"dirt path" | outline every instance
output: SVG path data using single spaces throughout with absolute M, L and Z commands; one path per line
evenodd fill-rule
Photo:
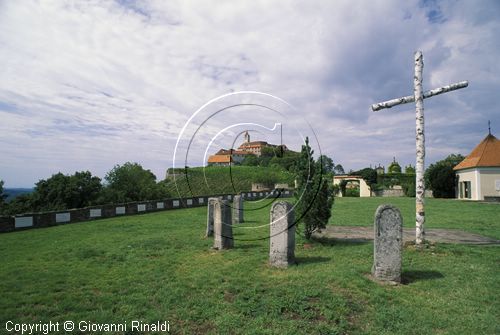
M 500 240 L 498 240 L 480 235 L 453 229 L 426 229 L 426 239 L 431 242 L 481 245 L 500 245 Z M 373 240 L 373 227 L 351 226 L 335 226 L 329 225 L 320 233 L 316 233 L 314 236 L 318 238 L 332 238 L 342 240 L 352 240 L 356 241 Z M 403 228 L 403 236 L 404 242 L 415 240 L 415 228 Z

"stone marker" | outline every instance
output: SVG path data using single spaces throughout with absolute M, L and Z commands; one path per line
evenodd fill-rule
M 292 205 L 290 203 L 283 201 L 278 201 L 272 205 L 270 213 L 270 266 L 284 268 L 295 263 L 295 257 L 294 253 L 295 245 L 295 233 L 294 214 Z
M 374 261 L 372 269 L 372 274 L 375 279 L 382 281 L 396 282 L 401 283 L 402 256 L 403 240 L 403 220 L 399 209 L 391 205 L 381 205 L 376 209 L 374 224 Z
M 228 200 L 223 200 L 217 198 L 214 205 L 214 243 L 213 248 L 218 250 L 229 249 L 233 247 L 234 245 L 232 230 L 231 209 L 230 205 Z
M 215 202 L 220 198 L 211 197 L 213 198 L 208 198 L 207 213 L 207 225 L 205 237 L 208 237 L 213 236 L 214 230 L 214 210 Z
M 233 224 L 243 223 L 244 222 L 243 213 L 243 199 L 242 195 L 235 195 L 233 199 L 233 208 L 232 206 L 233 212 L 232 216 L 233 222 Z

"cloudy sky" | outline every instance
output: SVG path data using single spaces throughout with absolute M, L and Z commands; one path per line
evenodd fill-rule
M 413 52 L 418 49 L 424 52 L 424 91 L 461 80 L 470 80 L 468 88 L 425 100 L 427 165 L 452 153 L 466 154 L 487 135 L 487 121 L 491 120 L 493 134 L 500 136 L 500 109 L 497 97 L 500 93 L 500 2 L 496 1 L 238 1 L 31 1 L 2 0 L 0 4 L 0 177 L 7 187 L 29 187 L 59 171 L 70 174 L 86 169 L 101 177 L 115 165 L 130 161 L 138 162 L 163 180 L 166 168 L 171 167 L 177 139 L 190 133 L 181 130 L 204 124 L 196 145 L 190 146 L 191 165 L 202 164 L 205 152 L 215 151 L 218 146 L 230 146 L 221 139 L 227 133 L 234 139 L 245 127 L 252 128 L 252 138 L 276 142 L 276 134 L 247 124 L 254 123 L 272 128 L 273 121 L 283 123 L 285 143 L 294 150 L 300 149 L 301 135 L 311 136 L 314 131 L 323 152 L 349 170 L 380 164 L 387 166 L 394 155 L 402 166 L 415 162 L 415 107 L 410 104 L 374 113 L 370 109 L 371 103 L 413 94 Z M 211 118 L 220 109 L 238 103 L 253 103 L 277 107 L 280 117 L 273 118 L 276 113 L 259 106 L 234 107 Z M 241 91 L 257 91 L 272 95 L 232 95 L 209 104 L 198 114 L 194 113 L 208 102 L 222 95 Z M 215 139 L 211 147 L 199 143 Z M 230 129 L 237 122 L 244 124 Z

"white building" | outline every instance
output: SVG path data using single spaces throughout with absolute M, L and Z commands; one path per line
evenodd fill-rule
M 500 141 L 494 136 L 490 134 L 478 144 L 468 156 L 454 168 L 456 172 L 458 184 L 458 190 L 457 195 L 458 199 L 475 200 L 485 200 L 485 197 L 500 197 Z

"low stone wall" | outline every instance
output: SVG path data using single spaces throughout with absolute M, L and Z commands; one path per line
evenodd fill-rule
M 372 195 L 376 197 L 404 197 L 405 195 L 403 190 L 401 189 L 388 189 L 386 190 L 382 190 L 372 191 Z
M 405 195 L 403 189 L 386 189 L 388 190 L 384 190 L 372 191 L 372 196 L 377 197 L 405 197 Z M 430 198 L 434 197 L 433 196 L 432 190 L 426 190 L 425 193 L 425 197 Z
M 97 219 L 108 218 L 119 216 L 149 213 L 159 211 L 195 207 L 206 206 L 208 202 L 208 197 L 221 197 L 226 200 L 232 201 L 233 194 L 220 194 L 218 195 L 204 196 L 189 198 L 176 198 L 118 204 L 93 206 L 85 208 L 46 212 L 21 214 L 13 216 L 0 217 L 0 233 L 33 228 L 40 228 L 72 223 L 83 222 Z M 247 200 L 257 200 L 269 197 L 274 197 L 287 198 L 293 196 L 293 191 L 286 190 L 282 192 L 275 191 L 259 192 L 246 192 L 242 193 L 243 198 Z

